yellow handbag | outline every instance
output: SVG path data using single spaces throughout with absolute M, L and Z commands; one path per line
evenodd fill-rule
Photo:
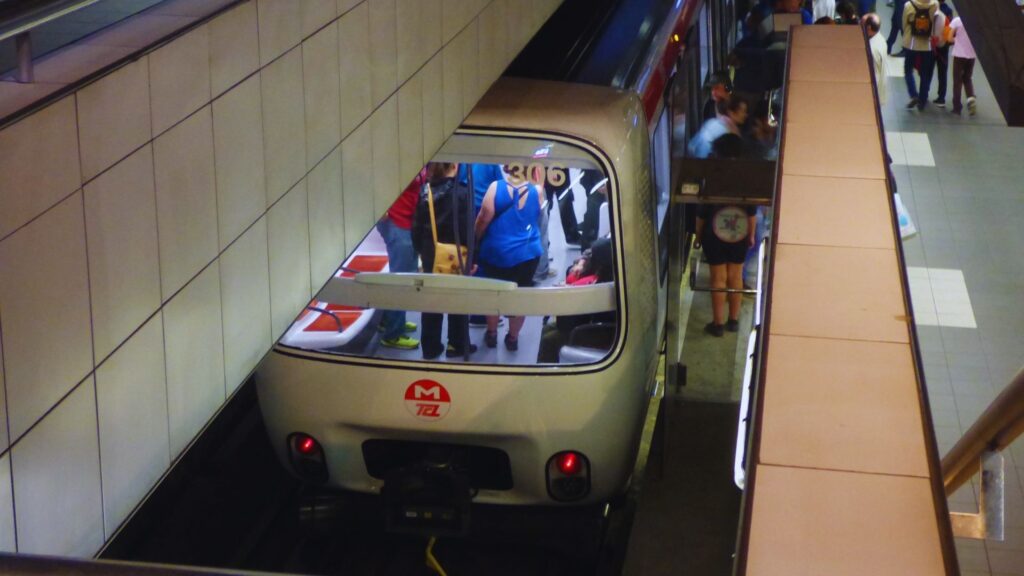
M 467 262 L 469 248 L 450 243 L 439 243 L 438 239 L 432 190 L 428 182 L 427 186 L 428 202 L 435 253 L 432 273 L 439 274 L 462 275 L 461 263 Z

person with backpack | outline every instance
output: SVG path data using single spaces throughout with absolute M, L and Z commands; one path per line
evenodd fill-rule
M 933 46 L 942 45 L 941 34 L 945 26 L 945 17 L 939 8 L 939 0 L 908 0 L 903 9 L 903 45 L 905 50 L 904 65 L 904 74 L 910 99 L 906 107 L 910 109 L 916 108 L 922 112 L 927 104 L 934 65 Z M 915 68 L 920 72 L 920 94 L 915 83 L 914 72 Z

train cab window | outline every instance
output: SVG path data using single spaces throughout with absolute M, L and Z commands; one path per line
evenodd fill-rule
M 280 345 L 381 361 L 463 363 L 486 365 L 591 364 L 608 358 L 619 343 L 623 295 L 617 285 L 617 184 L 599 159 L 585 149 L 560 140 L 456 133 L 341 264 L 340 268 L 281 338 Z

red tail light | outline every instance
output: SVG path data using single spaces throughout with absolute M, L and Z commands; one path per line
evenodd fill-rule
M 560 472 L 567 476 L 574 476 L 580 472 L 582 467 L 580 456 L 574 452 L 566 452 L 559 455 L 556 460 L 556 464 Z
M 306 455 L 310 455 L 314 453 L 319 449 L 316 441 L 311 436 L 301 435 L 296 438 L 296 450 L 301 454 Z
M 590 480 L 591 472 L 589 459 L 582 453 L 575 451 L 563 451 L 555 454 L 547 461 L 546 474 L 549 493 L 554 500 L 565 502 L 579 500 L 586 497 L 590 490 Z

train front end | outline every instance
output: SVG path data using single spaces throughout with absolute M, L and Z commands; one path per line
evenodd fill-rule
M 460 166 L 458 179 L 463 186 L 484 190 L 498 180 L 528 179 L 540 193 L 546 220 L 535 223 L 549 239 L 550 275 L 539 275 L 533 287 L 475 275 L 443 275 L 424 270 L 404 274 L 390 271 L 387 243 L 374 226 L 259 366 L 256 375 L 261 408 L 273 446 L 285 467 L 307 482 L 382 495 L 402 525 L 429 521 L 455 524 L 470 502 L 527 505 L 589 504 L 606 501 L 625 490 L 632 473 L 657 365 L 657 293 L 656 252 L 645 126 L 637 99 L 614 90 L 502 79 L 433 158 L 434 163 Z M 378 330 L 384 311 L 404 310 L 413 337 L 426 337 L 423 326 L 443 317 L 445 330 L 467 316 L 500 317 L 499 336 L 507 331 L 514 318 L 524 318 L 517 349 L 486 346 L 483 327 L 462 327 L 475 352 L 424 359 L 422 348 L 403 350 L 383 346 Z M 580 283 L 580 260 L 589 260 L 593 277 Z M 513 103 L 504 97 L 513 88 L 519 96 Z M 568 233 L 575 223 L 579 236 Z

